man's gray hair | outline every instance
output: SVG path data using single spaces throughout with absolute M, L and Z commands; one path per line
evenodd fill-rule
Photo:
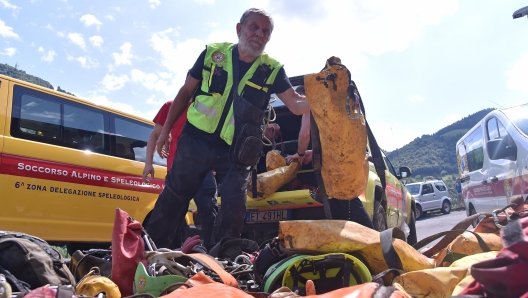
M 248 8 L 243 14 L 240 20 L 240 24 L 244 25 L 244 24 L 247 20 L 250 14 L 254 13 L 265 17 L 268 18 L 271 24 L 271 29 L 272 31 L 274 27 L 274 23 L 272 18 L 270 14 L 264 10 L 256 8 Z

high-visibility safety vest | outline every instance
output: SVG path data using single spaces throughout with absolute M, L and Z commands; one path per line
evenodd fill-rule
M 229 106 L 229 111 L 223 124 L 219 123 L 228 98 L 231 94 L 231 90 L 233 85 L 233 76 L 232 51 L 235 44 L 229 43 L 216 43 L 207 45 L 206 53 L 202 73 L 202 82 L 200 87 L 195 96 L 194 102 L 190 105 L 187 115 L 188 121 L 197 128 L 208 133 L 214 133 L 217 129 L 218 125 L 222 125 L 220 133 L 220 137 L 231 146 L 234 134 L 234 124 L 233 105 Z M 269 89 L 273 84 L 278 72 L 282 66 L 279 62 L 263 53 L 255 60 L 249 69 L 240 80 L 237 91 L 239 95 L 249 97 L 250 94 L 262 94 L 269 95 Z

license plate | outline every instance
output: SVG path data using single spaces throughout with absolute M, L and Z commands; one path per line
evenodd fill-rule
M 248 212 L 246 214 L 246 223 L 250 223 L 275 222 L 280 221 L 291 219 L 291 211 L 289 210 L 275 210 L 271 211 Z

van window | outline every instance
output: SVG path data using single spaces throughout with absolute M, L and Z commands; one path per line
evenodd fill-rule
M 435 182 L 434 184 L 435 188 L 439 191 L 446 191 L 447 189 L 445 185 L 443 183 L 439 182 Z
M 28 95 L 22 95 L 21 100 L 20 119 L 18 128 L 22 133 L 34 136 L 51 139 L 60 139 L 60 134 L 61 108 L 59 103 L 43 99 Z
M 460 151 L 465 151 L 465 155 L 461 152 L 460 153 L 461 162 L 467 162 L 467 170 L 470 172 L 478 170 L 483 167 L 484 157 L 481 126 L 478 126 L 469 136 L 465 138 L 463 142 L 459 146 Z M 460 168 L 465 168 L 465 166 L 463 167 Z
M 487 139 L 489 140 L 493 140 L 499 138 L 504 138 L 509 135 L 507 131 L 500 121 L 496 118 L 492 118 L 487 121 L 487 126 L 488 134 Z
M 42 92 L 37 90 L 15 85 L 13 89 L 13 102 L 11 122 L 11 135 L 15 137 L 74 149 L 87 150 L 98 153 L 144 162 L 146 158 L 146 144 L 153 127 L 147 123 L 119 115 L 81 103 Z M 166 160 L 154 153 L 154 164 L 166 166 Z
M 407 190 L 413 195 L 418 195 L 420 190 L 420 186 L 419 184 L 416 184 L 412 185 L 406 185 Z
M 63 142 L 68 144 L 77 149 L 84 150 L 88 150 L 99 153 L 104 153 L 108 147 L 105 143 L 104 132 L 104 116 L 101 112 L 89 110 L 85 108 L 68 104 L 64 104 L 64 135 Z

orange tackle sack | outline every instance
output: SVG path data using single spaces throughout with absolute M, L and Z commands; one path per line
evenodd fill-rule
M 333 198 L 349 200 L 358 196 L 365 191 L 369 171 L 366 153 L 367 143 L 367 131 L 365 118 L 360 108 L 361 99 L 354 83 L 351 79 L 349 70 L 342 64 L 339 58 L 333 57 L 327 60 L 326 66 L 321 72 L 304 76 L 306 98 L 309 103 L 312 115 L 318 128 L 321 148 L 321 157 L 314 152 L 314 168 L 319 158 L 322 162 L 321 169 L 322 178 L 328 196 Z
M 292 161 L 290 165 L 277 168 L 273 170 L 267 172 L 261 173 L 257 175 L 257 195 L 256 197 L 252 195 L 253 191 L 252 182 L 251 178 L 248 182 L 248 186 L 247 189 L 248 195 L 252 196 L 254 200 L 259 201 L 264 199 L 276 192 L 279 188 L 295 179 L 298 171 L 301 167 L 300 161 Z

